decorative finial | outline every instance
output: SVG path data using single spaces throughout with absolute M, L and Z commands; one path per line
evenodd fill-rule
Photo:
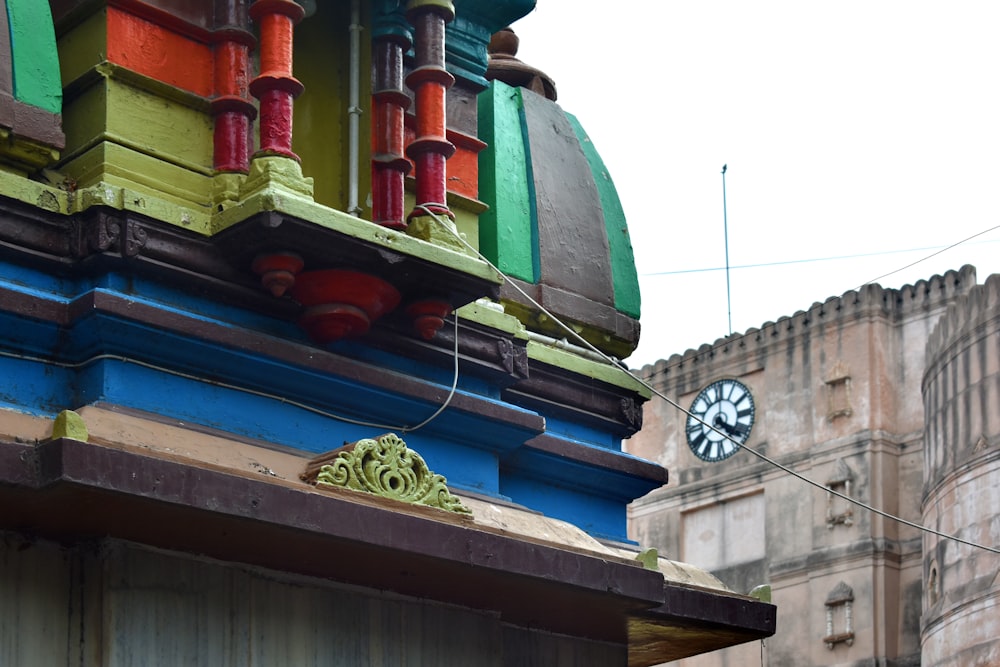
M 498 80 L 511 86 L 526 88 L 553 101 L 557 99 L 556 87 L 552 79 L 543 72 L 524 63 L 515 57 L 519 46 L 519 39 L 509 26 L 493 34 L 489 46 L 489 64 L 484 77 L 488 80 Z

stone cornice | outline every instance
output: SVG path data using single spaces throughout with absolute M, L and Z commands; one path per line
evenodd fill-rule
M 860 539 L 845 545 L 816 548 L 802 556 L 770 563 L 769 571 L 772 582 L 780 585 L 781 580 L 815 573 L 826 568 L 840 572 L 851 569 L 853 565 L 861 564 L 866 569 L 872 568 L 872 559 L 891 564 L 896 567 L 902 567 L 906 560 L 919 559 L 921 551 L 921 537 L 907 540 L 892 540 L 884 538 L 873 539 L 869 538 Z
M 736 481 L 740 485 L 729 489 L 726 498 L 752 493 L 772 479 L 785 475 L 780 469 L 747 453 L 747 464 L 721 469 L 715 463 L 675 471 L 672 484 L 652 492 L 646 496 L 633 501 L 632 506 L 641 509 L 643 514 L 656 511 L 665 505 L 678 504 L 682 498 L 687 507 L 709 501 L 716 496 L 718 488 L 728 488 Z M 807 451 L 794 452 L 775 458 L 776 462 L 809 477 L 811 471 L 834 462 L 839 458 L 866 457 L 883 454 L 893 456 L 901 456 L 903 448 L 908 448 L 906 453 L 918 452 L 922 442 L 918 433 L 896 434 L 883 431 L 863 430 L 844 438 L 817 443 Z M 767 441 L 755 446 L 768 456 Z M 827 479 L 812 479 L 822 485 Z

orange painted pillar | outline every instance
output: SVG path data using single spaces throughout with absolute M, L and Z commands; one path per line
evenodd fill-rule
M 249 85 L 250 93 L 260 101 L 260 150 L 262 154 L 284 156 L 299 160 L 292 151 L 292 124 L 293 100 L 303 91 L 303 86 L 292 74 L 294 25 L 305 16 L 302 6 L 290 0 L 256 0 L 250 8 L 250 17 L 259 25 L 260 43 L 260 74 Z
M 445 68 L 445 26 L 455 15 L 454 5 L 448 0 L 410 0 L 406 16 L 414 28 L 415 67 L 406 78 L 406 83 L 415 93 L 416 137 L 407 148 L 406 153 L 415 163 L 416 191 L 416 204 L 425 206 L 435 213 L 455 218 L 446 205 L 447 180 L 446 161 L 456 150 L 446 137 L 446 92 L 454 83 L 454 78 Z M 422 209 L 415 208 L 407 219 L 428 215 Z
M 247 173 L 252 150 L 251 125 L 257 112 L 249 97 L 249 51 L 256 47 L 256 40 L 248 28 L 247 0 L 219 0 L 216 4 L 217 17 L 221 27 L 213 32 L 214 52 L 214 83 L 215 95 L 210 107 L 214 120 L 214 169 L 219 172 Z

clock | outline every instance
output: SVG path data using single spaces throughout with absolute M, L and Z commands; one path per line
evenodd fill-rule
M 691 450 L 699 459 L 709 462 L 721 461 L 733 455 L 748 439 L 754 422 L 755 406 L 750 390 L 744 384 L 732 379 L 721 379 L 710 384 L 700 392 L 691 405 L 686 427 L 687 440 Z

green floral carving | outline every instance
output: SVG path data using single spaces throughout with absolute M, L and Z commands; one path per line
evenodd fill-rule
M 423 458 L 417 453 L 409 449 L 404 441 L 390 432 L 376 439 L 363 439 L 345 448 L 328 464 L 322 466 L 316 478 L 316 484 L 336 486 L 369 493 L 410 503 L 434 507 L 461 514 L 472 514 L 458 498 L 451 494 L 443 476 L 430 471 Z

